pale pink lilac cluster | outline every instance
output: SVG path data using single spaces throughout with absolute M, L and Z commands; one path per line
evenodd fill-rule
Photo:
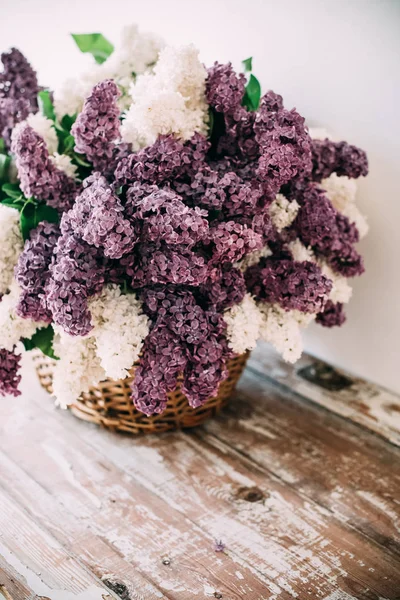
M 313 139 L 303 117 L 294 109 L 288 111 L 281 96 L 271 91 L 262 96 L 258 108 L 248 109 L 246 76 L 229 65 L 216 63 L 207 71 L 192 46 L 178 50 L 166 48 L 150 69 L 132 82 L 130 107 L 126 89 L 117 75 L 94 81 L 69 134 L 74 138 L 74 153 L 68 155 L 69 163 L 77 165 L 82 182 L 58 169 L 43 138 L 25 121 L 14 128 L 12 149 L 23 194 L 58 210 L 60 225 L 43 222 L 32 230 L 18 261 L 14 276 L 21 290 L 16 315 L 55 327 L 54 349 L 60 353 L 55 388 L 63 405 L 73 401 L 73 395 L 93 384 L 96 378 L 126 376 L 134 361 L 139 360 L 132 386 L 132 399 L 138 409 L 148 415 L 162 412 L 178 380 L 191 406 L 198 407 L 217 392 L 227 373 L 227 362 L 233 355 L 253 349 L 259 337 L 271 342 L 289 362 L 297 359 L 301 351 L 300 329 L 313 320 L 325 326 L 341 325 L 345 319 L 343 305 L 352 294 L 346 279 L 363 273 L 363 261 L 355 246 L 366 227 L 355 206 L 353 180 L 368 173 L 366 154 L 355 146 L 327 139 Z M 4 353 L 2 391 L 16 390 L 18 361 Z M 74 384 L 68 385 L 60 368 L 75 374 Z

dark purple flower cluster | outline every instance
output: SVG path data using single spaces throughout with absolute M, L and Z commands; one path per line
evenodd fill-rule
M 44 201 L 50 206 L 62 212 L 72 207 L 78 189 L 75 181 L 54 165 L 50 159 L 48 150 L 44 141 L 28 124 L 22 124 L 13 132 L 12 151 L 15 157 L 21 188 L 27 198 L 33 197 L 40 201 Z
M 26 241 L 24 249 L 19 258 L 15 271 L 15 278 L 22 290 L 16 311 L 21 317 L 28 318 L 38 322 L 51 322 L 52 316 L 48 308 L 45 293 L 46 284 L 50 276 L 49 267 L 53 256 L 53 252 L 59 236 L 59 225 L 42 222 L 36 229 L 31 232 L 30 239 Z
M 8 394 L 15 396 L 19 396 L 20 392 L 18 388 L 22 376 L 19 374 L 21 355 L 17 354 L 13 351 L 12 352 L 4 349 L 0 349 L 0 395 L 4 396 Z
M 87 158 L 93 165 L 94 169 L 104 172 L 112 171 L 115 157 L 115 141 L 119 138 L 120 130 L 120 112 L 117 101 L 121 94 L 117 85 L 111 80 L 105 80 L 95 86 L 91 94 L 86 100 L 82 111 L 78 116 L 72 128 L 71 132 L 75 139 L 75 150 L 79 153 L 85 154 Z
M 312 161 L 313 167 L 312 174 L 313 180 L 318 182 L 334 173 L 340 176 L 347 176 L 351 178 L 356 178 L 368 175 L 368 162 L 366 154 L 363 150 L 346 142 L 335 142 L 328 139 L 323 140 L 313 140 L 312 145 Z
M 86 335 L 92 328 L 90 311 L 88 309 L 88 299 L 103 288 L 105 280 L 105 267 L 100 251 L 75 235 L 70 220 L 70 216 L 67 212 L 63 217 L 61 223 L 61 233 L 54 251 L 53 261 L 50 266 L 50 277 L 46 285 L 46 297 L 47 305 L 52 314 L 53 321 L 71 335 Z
M 159 136 L 156 142 L 151 146 L 144 148 L 135 154 L 131 154 L 119 162 L 115 171 L 115 185 L 120 186 L 137 181 L 143 183 L 155 184 L 159 185 L 183 176 L 190 167 L 191 158 L 194 153 L 193 144 L 185 144 L 179 140 L 170 135 L 168 136 Z
M 137 235 L 142 241 L 154 243 L 161 242 L 174 246 L 179 245 L 190 248 L 205 238 L 208 234 L 209 226 L 207 219 L 208 213 L 198 207 L 192 208 L 186 206 L 179 196 L 170 189 L 157 189 L 143 198 L 136 199 L 135 203 L 131 205 L 130 215 Z
M 324 310 L 317 315 L 316 320 L 317 323 L 325 327 L 329 327 L 340 326 L 346 321 L 346 317 L 344 311 L 342 303 L 334 303 L 329 300 L 325 305 Z
M 311 141 L 305 126 L 305 120 L 293 108 L 290 112 L 275 102 L 275 95 L 271 98 L 267 95 L 263 99 L 255 120 L 254 126 L 255 138 L 260 148 L 260 157 L 258 163 L 258 176 L 264 182 L 268 182 L 272 193 L 276 193 L 285 184 L 296 177 L 308 175 L 311 171 Z
M 9 51 L 1 54 L 1 60 L 3 64 L 3 70 L 0 74 L 0 135 L 4 140 L 8 149 L 11 143 L 11 132 L 15 125 L 25 119 L 29 113 L 36 113 L 38 108 L 37 101 L 37 96 L 39 89 L 36 73 L 24 56 L 18 49 L 13 48 Z
M 348 219 L 336 210 L 322 190 L 318 188 L 314 183 L 304 185 L 302 191 L 295 196 L 300 205 L 300 209 L 293 227 L 301 241 L 307 246 L 311 246 L 319 256 L 323 256 L 335 271 L 347 277 L 351 277 L 361 274 L 364 270 L 362 258 L 355 249 L 354 244 L 359 240 L 359 235 L 355 225 L 350 223 Z
M 129 220 L 125 219 L 123 206 L 103 176 L 96 172 L 85 180 L 82 192 L 77 197 L 74 205 L 68 214 L 69 227 L 73 230 L 75 236 L 81 238 L 90 245 L 102 249 L 106 257 L 118 259 L 132 250 L 135 243 L 134 229 Z
M 154 325 L 144 344 L 143 354 L 132 385 L 132 395 L 137 408 L 148 415 L 164 412 L 167 401 L 167 393 L 175 389 L 179 376 L 183 375 L 182 390 L 192 407 L 197 407 L 217 392 L 219 384 L 226 376 L 226 360 L 231 356 L 224 335 L 225 325 L 220 314 L 214 310 L 202 307 L 193 291 L 169 285 L 143 289 L 142 297 L 145 310 L 152 317 Z
M 208 76 L 206 84 L 206 94 L 208 102 L 218 113 L 231 114 L 240 110 L 245 91 L 245 86 L 246 80 L 243 74 L 237 75 L 230 63 L 223 65 L 215 62 L 213 67 L 208 70 Z
M 324 276 L 317 265 L 308 261 L 300 262 L 288 259 L 278 259 L 271 257 L 262 260 L 256 265 L 249 268 L 246 273 L 247 288 L 258 300 L 272 304 L 277 303 L 287 310 L 297 310 L 303 312 L 317 313 L 323 309 L 332 286 L 332 282 Z

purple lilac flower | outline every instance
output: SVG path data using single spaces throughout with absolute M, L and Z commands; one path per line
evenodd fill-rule
M 120 112 L 117 101 L 121 93 L 113 80 L 105 80 L 94 87 L 90 95 L 86 100 L 82 111 L 78 116 L 70 132 L 75 137 L 75 148 L 78 153 L 85 154 L 87 158 L 93 165 L 94 169 L 105 172 L 113 169 L 113 159 L 115 147 L 115 141 L 120 137 Z
M 174 188 L 189 204 L 199 206 L 209 210 L 221 210 L 226 198 L 226 192 L 223 185 L 221 185 L 221 178 L 218 173 L 205 163 L 193 175 L 191 182 L 183 181 L 176 181 L 172 184 Z
M 138 236 L 145 242 L 163 242 L 172 246 L 181 245 L 190 248 L 207 236 L 209 227 L 206 219 L 208 212 L 197 207 L 191 209 L 185 205 L 177 194 L 170 190 L 164 189 L 157 189 L 150 194 L 136 201 L 135 205 L 130 204 L 130 216 Z
M 214 542 L 214 551 L 217 552 L 224 552 L 226 548 L 226 544 L 221 540 L 217 540 L 217 538 Z
M 326 304 L 323 311 L 317 314 L 316 321 L 319 325 L 320 324 L 325 327 L 329 327 L 340 326 L 346 321 L 346 317 L 344 311 L 343 304 L 337 302 L 336 304 L 329 300 Z
M 240 107 L 245 91 L 246 77 L 242 74 L 237 75 L 233 69 L 231 63 L 223 65 L 215 61 L 214 66 L 208 69 L 208 75 L 206 83 L 206 97 L 208 102 L 217 112 L 226 113 L 231 113 Z
M 23 97 L 27 99 L 30 104 L 31 112 L 37 110 L 37 96 L 39 89 L 36 73 L 22 53 L 15 47 L 10 50 L 1 54 L 1 60 L 3 64 L 3 71 L 0 75 L 0 96 L 3 97 L 17 99 Z
M 168 284 L 198 286 L 214 275 L 216 269 L 209 266 L 204 256 L 187 248 L 178 246 L 171 248 L 164 246 L 158 247 L 153 244 L 142 244 L 140 247 L 140 255 L 138 259 L 138 263 L 134 270 L 131 284 L 134 288 L 157 284 Z
M 311 140 L 305 125 L 305 120 L 294 109 L 289 111 L 280 106 L 280 103 L 276 101 L 276 95 L 270 92 L 262 99 L 259 111 L 256 116 L 254 127 L 255 138 L 260 146 L 260 157 L 258 163 L 258 175 L 262 181 L 269 180 L 274 190 L 278 191 L 280 187 L 298 175 L 311 173 Z
M 12 151 L 15 156 L 21 188 L 26 197 L 34 197 L 38 200 L 44 201 L 50 206 L 62 212 L 71 208 L 77 193 L 77 186 L 74 180 L 60 170 L 51 162 L 45 142 L 29 125 L 25 123 L 13 134 Z
M 206 297 L 207 303 L 218 311 L 222 311 L 232 306 L 241 302 L 246 292 L 246 284 L 243 273 L 238 269 L 228 264 L 223 266 L 219 277 L 214 281 L 207 283 L 200 288 L 201 293 Z
M 352 178 L 356 178 L 368 175 L 368 160 L 365 152 L 356 146 L 351 145 L 346 142 L 336 142 L 327 139 L 323 140 L 312 140 L 312 154 L 313 170 L 312 175 L 314 181 L 319 181 L 330 176 L 334 172 L 340 176 L 347 176 Z
M 4 140 L 6 149 L 9 149 L 11 145 L 11 136 L 15 125 L 26 119 L 30 112 L 30 108 L 29 101 L 24 98 L 20 98 L 16 99 L 12 98 L 0 98 L 0 135 Z
M 21 379 L 21 375 L 19 374 L 21 355 L 17 354 L 13 351 L 12 352 L 4 349 L 0 349 L 0 395 L 4 396 L 9 394 L 14 396 L 18 396 L 22 393 L 18 389 Z
M 361 274 L 364 270 L 362 259 L 353 246 L 358 240 L 358 232 L 354 224 L 350 223 L 348 219 L 337 211 L 321 189 L 313 184 L 308 184 L 304 189 L 301 195 L 297 197 L 301 207 L 294 223 L 294 228 L 303 243 L 310 246 L 319 254 L 325 257 L 335 271 L 345 276 L 350 277 Z
M 119 198 L 114 193 L 104 177 L 99 173 L 95 173 L 85 180 L 82 192 L 77 198 L 73 207 L 68 214 L 68 221 L 75 236 L 81 238 L 90 245 L 103 250 L 105 256 L 118 259 L 132 250 L 136 241 L 133 227 L 125 217 L 124 210 Z
M 60 232 L 58 225 L 44 222 L 31 232 L 30 239 L 26 241 L 24 249 L 19 258 L 15 271 L 15 278 L 22 291 L 16 311 L 19 316 L 41 322 L 51 322 L 51 314 L 46 305 L 45 288 L 47 282 L 50 276 L 49 267 Z
M 13 48 L 8 52 L 1 54 L 1 60 L 3 64 L 3 70 L 0 74 L 0 136 L 4 139 L 7 149 L 11 144 L 11 133 L 16 124 L 26 119 L 29 113 L 33 113 L 37 112 L 37 94 L 39 90 L 36 73 L 23 55 L 19 50 Z
M 50 267 L 51 276 L 46 285 L 46 300 L 55 323 L 61 326 L 69 335 L 86 335 L 92 329 L 91 316 L 87 306 L 89 297 L 100 291 L 105 283 L 105 264 L 99 250 L 83 241 L 74 235 L 69 218 L 69 212 L 63 216 L 61 223 L 61 235 L 54 250 L 54 259 Z
M 134 379 L 131 385 L 133 401 L 137 409 L 149 416 L 153 414 L 162 413 L 165 409 L 167 402 L 167 393 L 175 389 L 178 376 L 184 371 L 187 362 L 187 358 L 179 341 L 169 329 L 162 325 L 154 328 L 147 337 L 144 343 L 142 356 L 139 365 L 136 370 Z
M 324 276 L 317 265 L 308 261 L 299 262 L 288 259 L 276 259 L 272 258 L 262 259 L 259 264 L 251 267 L 245 272 L 246 282 L 249 290 L 258 300 L 268 303 L 277 303 L 286 310 L 298 310 L 302 312 L 318 312 L 323 309 L 332 286 L 331 280 Z
M 115 185 L 119 186 L 136 182 L 155 184 L 159 185 L 184 175 L 190 164 L 193 151 L 193 149 L 171 135 L 159 136 L 154 144 L 126 157 L 119 161 L 114 175 L 115 179 Z
M 261 235 L 255 232 L 249 227 L 233 221 L 227 221 L 218 223 L 210 228 L 210 239 L 214 248 L 213 251 L 213 263 L 235 262 L 240 260 L 246 254 L 258 249 L 261 249 L 263 245 Z
M 228 373 L 226 366 L 226 361 L 231 355 L 226 343 L 226 339 L 221 335 L 216 335 L 212 331 L 204 342 L 194 347 L 189 354 L 189 358 L 187 366 L 184 373 L 182 391 L 188 399 L 189 405 L 195 408 L 199 407 L 210 398 L 217 394 L 220 383 L 227 377 Z

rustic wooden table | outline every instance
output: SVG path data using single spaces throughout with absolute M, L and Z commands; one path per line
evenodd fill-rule
M 220 417 L 197 429 L 151 437 L 126 437 L 105 432 L 53 407 L 31 375 L 26 379 L 23 397 L 0 403 L 0 598 L 56 600 L 188 600 L 206 598 L 258 600 L 305 600 L 400 599 L 400 398 L 362 381 L 346 379 L 307 356 L 294 368 L 285 366 L 264 347 L 254 352 L 233 401 Z M 223 544 L 214 548 L 215 540 Z

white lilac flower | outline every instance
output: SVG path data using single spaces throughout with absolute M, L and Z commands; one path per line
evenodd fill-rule
M 322 261 L 317 261 L 321 269 L 323 274 L 331 280 L 333 285 L 331 291 L 329 295 L 329 299 L 334 303 L 339 303 L 343 304 L 349 302 L 352 295 L 352 289 L 348 282 L 348 279 L 334 272 L 328 264 Z
M 331 135 L 325 128 L 309 127 L 309 134 L 312 139 L 319 140 L 332 139 Z
M 23 239 L 21 234 L 19 222 L 20 218 L 19 213 L 16 209 L 0 204 L 0 296 L 7 292 L 13 280 L 14 268 L 17 263 L 19 256 L 23 249 Z
M 168 46 L 160 53 L 160 58 L 154 69 L 155 78 L 160 85 L 164 88 L 169 88 L 181 94 L 185 99 L 187 108 L 194 110 L 198 109 L 205 110 L 208 108 L 205 97 L 205 84 L 207 77 L 207 72 L 204 66 L 199 59 L 199 52 L 192 43 L 191 45 L 178 47 Z
M 1 298 L 0 305 L 0 347 L 12 352 L 15 345 L 19 342 L 21 338 L 31 338 L 38 329 L 48 324 L 35 322 L 28 318 L 22 318 L 16 314 L 15 310 L 17 306 L 21 290 L 17 284 L 13 282 L 10 287 L 10 291 Z
M 189 140 L 195 132 L 206 133 L 208 118 L 208 106 L 205 99 L 205 83 L 207 75 L 207 71 L 198 58 L 198 51 L 191 45 L 185 47 L 177 48 L 167 47 L 161 51 L 153 73 L 147 73 L 138 77 L 131 87 L 132 104 L 127 113 L 121 127 L 121 134 L 123 141 L 133 144 L 136 149 L 152 144 L 160 134 L 174 134 L 182 140 Z
M 77 178 L 77 166 L 73 164 L 71 159 L 69 156 L 55 152 L 50 158 L 53 163 L 58 169 L 63 171 L 68 176 L 76 180 Z
M 114 51 L 109 58 L 104 64 L 104 70 L 107 71 L 107 77 L 111 77 L 117 80 L 128 79 L 132 82 L 132 74 L 137 75 L 144 73 L 156 63 L 160 52 L 164 46 L 164 42 L 162 38 L 154 34 L 146 32 L 140 33 L 137 25 L 128 25 L 122 29 L 120 42 L 116 47 Z
M 288 244 L 288 247 L 293 256 L 293 260 L 300 262 L 308 261 L 315 262 L 315 256 L 311 248 L 304 246 L 298 238 Z
M 60 359 L 55 364 L 53 378 L 53 393 L 56 399 L 56 405 L 65 408 L 72 404 L 79 397 L 82 392 L 87 392 L 91 386 L 95 386 L 106 377 L 105 373 L 96 354 L 96 344 L 94 338 L 88 337 L 71 336 L 55 325 L 54 327 L 56 334 L 54 338 L 53 347 L 55 353 Z
M 121 39 L 111 56 L 101 65 L 95 64 L 78 77 L 66 80 L 60 89 L 55 91 L 54 98 L 54 105 L 57 116 L 60 120 L 65 114 L 72 115 L 81 112 L 85 98 L 89 96 L 92 89 L 96 84 L 106 79 L 114 79 L 121 89 L 122 93 L 119 103 L 122 109 L 127 108 L 131 102 L 128 93 L 129 86 L 135 80 L 136 76 L 145 72 L 152 68 L 158 57 L 160 51 L 164 44 L 161 38 L 150 33 L 140 33 L 136 25 L 126 26 L 122 31 Z
M 345 176 L 339 176 L 334 172 L 330 177 L 323 179 L 320 185 L 326 192 L 327 196 L 335 208 L 349 219 L 350 222 L 354 223 L 358 230 L 361 238 L 367 234 L 369 228 L 366 219 L 361 213 L 355 204 L 357 188 L 357 182 L 354 178 L 350 178 Z
M 96 341 L 96 351 L 107 376 L 114 379 L 121 379 L 127 377 L 131 368 L 138 359 L 145 338 L 149 332 L 148 317 L 143 313 L 141 303 L 134 294 L 123 295 L 117 285 L 109 285 L 104 288 L 99 296 L 92 299 L 89 303 L 94 328 L 90 334 Z
M 255 302 L 250 294 L 246 294 L 240 304 L 233 306 L 224 312 L 224 319 L 227 325 L 227 337 L 229 346 L 236 354 L 242 354 L 247 351 L 255 348 L 260 335 L 260 329 L 262 321 L 262 317 L 260 311 Z
M 272 255 L 272 252 L 268 246 L 263 247 L 265 248 L 251 252 L 245 256 L 242 260 L 234 264 L 235 267 L 240 269 L 243 273 L 250 267 L 259 263 L 262 258 L 266 258 Z
M 287 362 L 294 363 L 300 358 L 303 350 L 303 343 L 301 335 L 301 328 L 307 326 L 315 317 L 315 315 L 302 313 L 296 310 L 290 311 L 286 311 L 277 304 L 270 305 L 258 303 L 258 307 L 262 316 L 262 320 L 260 330 L 260 338 L 269 343 L 281 354 L 283 359 Z
M 31 114 L 27 117 L 26 121 L 32 128 L 36 133 L 42 137 L 47 147 L 48 151 L 50 155 L 54 154 L 57 150 L 58 146 L 58 139 L 57 134 L 52 121 L 39 112 L 35 114 Z
M 283 194 L 278 193 L 270 207 L 270 213 L 272 221 L 279 233 L 285 228 L 290 226 L 296 217 L 300 207 L 298 203 L 294 199 L 291 203 Z

